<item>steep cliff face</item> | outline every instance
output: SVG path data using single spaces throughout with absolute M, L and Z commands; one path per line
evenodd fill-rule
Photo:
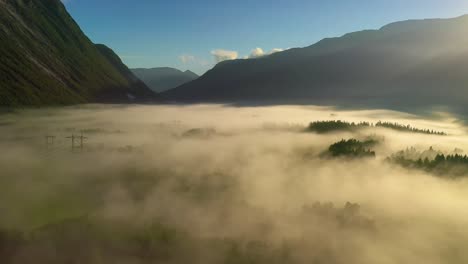
M 151 100 L 154 96 L 153 92 L 137 79 L 111 50 L 104 46 L 92 44 L 66 10 L 60 0 L 0 0 L 0 106 L 69 104 L 93 102 L 130 102 Z

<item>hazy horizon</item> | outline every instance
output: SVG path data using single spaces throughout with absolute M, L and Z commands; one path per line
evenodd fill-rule
M 106 44 L 113 48 L 130 68 L 173 67 L 182 70 L 190 70 L 200 75 L 211 68 L 220 60 L 256 56 L 290 48 L 309 46 L 326 37 L 337 37 L 347 33 L 369 29 L 377 29 L 389 23 L 414 19 L 447 18 L 457 17 L 468 13 L 468 4 L 463 0 L 437 1 L 406 1 L 400 0 L 386 1 L 382 0 L 374 1 L 363 0 L 357 1 L 307 1 L 301 0 L 285 2 L 275 1 L 242 1 L 221 4 L 210 0 L 205 0 L 195 3 L 188 1 L 176 1 L 166 2 L 145 0 L 136 2 L 126 1 L 81 1 L 69 0 L 64 2 L 68 10 L 94 42 Z

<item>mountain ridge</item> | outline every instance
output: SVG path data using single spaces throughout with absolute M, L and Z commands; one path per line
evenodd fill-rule
M 411 20 L 388 24 L 377 30 L 367 30 L 349 33 L 340 37 L 323 39 L 308 47 L 291 49 L 257 59 L 241 59 L 219 63 L 212 69 L 196 80 L 160 94 L 165 100 L 183 102 L 212 102 L 229 103 L 250 100 L 266 101 L 271 100 L 288 102 L 296 100 L 313 101 L 329 100 L 339 102 L 357 100 L 364 101 L 370 98 L 375 101 L 399 101 L 406 104 L 426 102 L 431 104 L 435 103 L 468 102 L 468 96 L 464 91 L 468 82 L 467 74 L 459 69 L 468 68 L 468 36 L 468 15 L 450 19 Z M 441 92 L 442 88 L 451 92 Z M 420 102 L 413 102 L 419 97 Z
M 95 102 L 141 102 L 153 99 L 155 95 L 129 72 L 125 74 L 121 70 L 127 67 L 119 60 L 115 60 L 108 50 L 91 42 L 68 12 L 62 2 L 58 0 L 0 0 L 0 106 L 34 106 L 71 104 Z
M 189 70 L 183 71 L 174 68 L 166 67 L 157 67 L 153 68 L 135 68 L 130 70 L 149 87 L 155 92 L 162 92 L 180 85 L 191 81 L 199 77 L 198 75 Z

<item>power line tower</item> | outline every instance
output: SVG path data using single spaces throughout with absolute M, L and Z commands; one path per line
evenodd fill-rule
M 85 140 L 88 138 L 83 136 L 83 132 L 82 131 L 79 137 L 79 146 L 80 152 L 83 152 L 84 144 L 84 140 Z
M 45 135 L 46 150 L 49 150 L 53 148 L 56 136 L 55 138 L 55 136 L 47 135 L 46 137 Z
M 70 139 L 71 139 L 71 152 L 74 153 L 75 151 L 75 136 L 73 133 L 72 136 L 68 137 L 65 138 Z
M 75 136 L 75 134 L 71 134 L 73 135 L 69 137 L 67 137 L 67 139 L 71 139 L 71 151 L 72 153 L 76 153 L 77 151 L 82 152 L 84 147 L 84 140 L 88 138 L 86 137 L 84 137 L 83 134 L 82 132 L 80 136 Z

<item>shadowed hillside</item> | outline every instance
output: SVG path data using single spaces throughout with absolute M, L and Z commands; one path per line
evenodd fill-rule
M 468 15 L 453 19 L 438 19 L 400 22 L 388 25 L 378 30 L 369 30 L 347 34 L 341 37 L 325 39 L 309 47 L 292 49 L 256 59 L 245 59 L 222 62 L 197 80 L 163 93 L 164 98 L 173 101 L 210 102 L 240 102 L 247 101 L 284 103 L 297 102 L 343 103 L 367 105 L 405 106 L 418 107 L 432 104 L 461 105 L 468 101 L 466 90 L 468 83 L 468 75 L 466 71 L 468 63 Z
M 61 1 L 57 0 L 25 0 L 21 1 L 13 0 L 0 0 L 0 105 L 6 106 L 25 105 L 65 104 L 92 102 L 123 102 L 144 101 L 152 98 L 154 94 L 140 81 L 134 77 L 128 69 L 110 49 L 94 45 L 84 34 L 66 10 Z

